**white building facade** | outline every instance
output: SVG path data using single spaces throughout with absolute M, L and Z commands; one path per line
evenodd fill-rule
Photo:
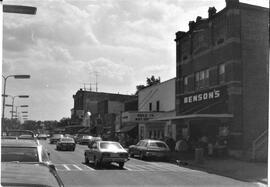
M 175 78 L 168 80 L 163 82 L 146 88 L 138 92 L 138 113 L 134 114 L 134 120 L 138 122 L 139 126 L 138 132 L 139 134 L 139 139 L 144 139 L 148 138 L 153 139 L 163 139 L 166 137 L 170 137 L 176 140 L 176 126 L 170 121 L 162 121 L 157 119 L 168 117 L 173 117 L 176 115 L 175 112 Z

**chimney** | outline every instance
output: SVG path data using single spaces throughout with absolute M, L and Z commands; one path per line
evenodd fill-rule
M 217 13 L 216 12 L 216 11 L 215 7 L 209 7 L 208 12 L 208 18 L 210 18 Z
M 196 21 L 197 22 L 198 22 L 203 19 L 202 18 L 201 16 L 197 16 Z
M 194 21 L 189 21 L 189 29 L 190 31 L 194 29 L 195 23 Z

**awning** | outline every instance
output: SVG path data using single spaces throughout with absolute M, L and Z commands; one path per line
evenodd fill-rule
M 116 131 L 117 132 L 128 132 L 132 130 L 136 127 L 137 127 L 137 124 L 133 124 L 135 125 L 130 125 L 122 127 L 121 129 Z
M 152 119 L 149 121 L 164 121 L 171 120 L 184 119 L 197 118 L 195 119 L 200 118 L 232 118 L 233 116 L 233 114 L 191 114 L 187 115 L 182 115 L 171 117 L 166 117 L 162 118 Z

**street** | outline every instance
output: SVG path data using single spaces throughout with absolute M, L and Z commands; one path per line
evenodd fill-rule
M 180 167 L 174 164 L 156 161 L 142 161 L 136 158 L 131 158 L 125 165 L 123 169 L 119 169 L 118 164 L 105 166 L 99 169 L 95 168 L 93 164 L 85 165 L 84 162 L 84 150 L 89 148 L 85 145 L 77 145 L 75 151 L 56 151 L 56 144 L 50 144 L 46 141 L 40 141 L 47 149 L 50 154 L 51 159 L 64 183 L 68 187 L 104 186 L 201 186 L 203 183 L 203 186 L 255 186 L 255 184 L 239 181 L 233 179 L 204 172 L 190 169 L 184 167 Z

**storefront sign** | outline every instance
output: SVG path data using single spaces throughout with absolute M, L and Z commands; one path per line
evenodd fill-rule
M 142 122 L 142 123 L 150 120 L 151 119 L 152 119 L 158 116 L 159 113 L 157 112 L 125 112 L 123 113 L 122 114 L 122 122 L 138 122 L 138 123 Z
M 215 88 L 197 92 L 192 94 L 188 94 L 180 96 L 180 108 L 181 112 L 186 112 L 188 111 L 192 113 L 195 110 L 199 110 L 205 108 L 205 107 L 217 102 L 221 101 L 225 101 L 228 99 L 227 86 L 221 86 Z M 225 104 L 223 107 L 224 113 L 226 109 L 226 108 Z
M 189 103 L 199 102 L 205 100 L 209 100 L 219 98 L 221 95 L 221 91 L 218 89 L 213 89 L 215 90 L 210 90 L 212 91 L 202 93 L 196 94 L 189 96 L 184 97 L 184 104 Z

